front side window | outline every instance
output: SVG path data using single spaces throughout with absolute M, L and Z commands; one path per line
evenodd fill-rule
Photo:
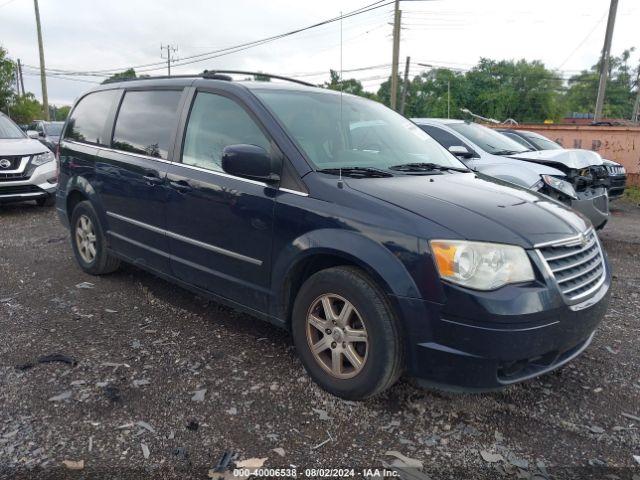
M 220 95 L 200 92 L 196 96 L 191 111 L 185 136 L 182 163 L 221 172 L 222 153 L 224 148 L 231 145 L 246 144 L 262 147 L 268 152 L 270 151 L 270 143 L 268 139 L 249 115 L 238 103 L 226 97 Z
M 448 125 L 449 127 L 463 136 L 483 150 L 491 154 L 500 155 L 506 155 L 531 151 L 517 142 L 505 136 L 501 133 L 487 127 L 474 123 L 465 123 L 452 123 Z
M 331 169 L 361 167 L 384 169 L 400 164 L 415 163 L 432 163 L 446 167 L 465 168 L 463 164 L 417 126 L 405 118 L 381 104 L 363 98 L 326 91 L 306 91 L 257 89 L 253 92 L 271 109 L 316 169 Z
M 170 141 L 177 124 L 178 113 L 181 91 L 167 90 L 153 90 L 149 91 L 128 91 L 125 95 L 119 110 L 114 132 L 112 146 L 116 149 L 156 158 L 167 159 Z
M 20 139 L 25 137 L 24 132 L 11 120 L 3 115 L 0 115 L 0 139 Z
M 102 145 L 108 145 L 108 140 L 104 136 L 107 118 L 115 100 L 120 92 L 117 90 L 109 90 L 92 93 L 81 99 L 74 109 L 69 120 L 65 135 L 65 138 L 81 142 L 85 142 Z
M 502 134 L 515 141 L 527 148 L 531 148 L 534 146 L 527 141 L 527 140 L 516 134 L 515 133 L 506 131 L 507 132 L 501 132 Z

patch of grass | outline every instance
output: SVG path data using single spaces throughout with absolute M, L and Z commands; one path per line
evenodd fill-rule
M 628 186 L 625 188 L 624 197 L 625 199 L 631 202 L 638 203 L 640 203 L 640 187 L 634 186 Z

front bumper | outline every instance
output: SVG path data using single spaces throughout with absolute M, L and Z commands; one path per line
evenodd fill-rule
M 609 179 L 608 194 L 610 200 L 614 200 L 619 198 L 623 196 L 626 186 L 626 175 L 611 175 L 607 178 Z
M 56 170 L 56 164 L 52 161 L 35 168 L 29 178 L 9 181 L 4 180 L 0 180 L 0 203 L 6 203 L 40 199 L 55 195 L 57 187 Z
M 601 228 L 605 225 L 609 218 L 609 200 L 606 187 L 597 187 L 595 188 L 590 188 L 584 191 L 577 193 L 578 198 L 569 200 L 568 204 L 571 208 L 579 212 L 585 216 L 590 220 L 594 227 Z
M 400 307 L 406 336 L 407 368 L 409 374 L 423 384 L 453 391 L 480 391 L 497 389 L 538 376 L 558 368 L 573 359 L 588 347 L 608 305 L 611 276 L 607 265 L 604 282 L 590 298 L 579 303 L 568 305 L 559 292 L 550 287 L 547 281 L 528 286 L 508 286 L 496 291 L 470 294 L 468 290 L 445 285 L 447 304 L 440 304 L 417 299 L 393 298 Z

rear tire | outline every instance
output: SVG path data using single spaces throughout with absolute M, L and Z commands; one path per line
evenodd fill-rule
M 75 206 L 71 216 L 71 241 L 75 257 L 80 267 L 86 272 L 93 275 L 99 275 L 111 273 L 119 268 L 120 264 L 120 260 L 108 252 L 106 240 L 102 226 L 92 205 L 89 201 L 82 201 Z
M 295 345 L 302 362 L 309 375 L 325 390 L 339 397 L 352 400 L 362 400 L 373 396 L 392 386 L 401 375 L 403 368 L 403 343 L 395 316 L 384 294 L 366 274 L 357 268 L 342 266 L 323 270 L 311 276 L 301 287 L 295 300 L 292 315 L 292 332 Z

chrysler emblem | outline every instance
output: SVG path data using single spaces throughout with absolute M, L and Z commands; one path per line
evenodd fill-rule
M 588 240 L 586 236 L 587 235 L 582 234 L 580 238 L 580 246 L 584 248 L 587 244 Z
M 11 166 L 11 162 L 7 159 L 4 159 L 0 160 L 0 168 L 6 169 L 10 167 Z

